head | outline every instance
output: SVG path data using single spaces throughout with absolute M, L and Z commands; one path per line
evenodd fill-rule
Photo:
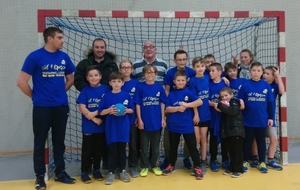
M 219 63 L 215 63 L 217 62 L 213 63 L 209 66 L 210 76 L 210 78 L 213 80 L 219 80 L 221 77 L 223 69 L 222 71 L 222 65 Z
M 249 66 L 254 60 L 254 56 L 251 51 L 247 49 L 243 49 L 240 53 L 240 59 L 241 63 L 247 66 Z
M 275 80 L 276 76 L 275 78 L 275 70 L 277 70 L 277 68 L 273 66 L 267 66 L 264 70 L 263 74 L 263 78 L 266 82 L 271 83 Z
M 252 80 L 256 81 L 260 80 L 263 74 L 263 65 L 259 62 L 255 62 L 251 64 L 250 68 L 250 72 Z
M 215 62 L 215 58 L 214 55 L 210 54 L 206 54 L 208 55 L 204 56 L 206 67 L 207 70 L 209 70 L 209 66 L 213 63 Z
M 188 55 L 186 51 L 182 50 L 177 50 L 174 54 L 174 62 L 176 65 L 178 70 L 185 70 L 188 60 Z
M 174 80 L 173 81 L 176 86 L 177 89 L 181 89 L 185 88 L 185 87 L 187 83 L 187 77 L 185 72 L 181 70 L 180 70 L 176 72 L 174 76 Z
M 154 60 L 156 56 L 156 52 L 157 50 L 155 46 L 154 42 L 150 41 L 146 41 L 144 44 L 143 49 L 144 58 L 148 60 Z
M 105 55 L 106 51 L 106 43 L 103 39 L 99 38 L 97 38 L 93 41 L 92 46 L 92 51 L 94 55 L 95 59 L 103 59 Z
M 63 45 L 64 41 L 63 37 L 63 33 L 62 30 L 56 27 L 49 27 L 45 29 L 43 33 L 44 41 L 46 45 L 50 45 L 53 48 L 57 50 L 61 49 Z
M 231 88 L 229 87 L 225 87 L 221 89 L 220 92 L 220 97 L 221 99 L 226 101 L 230 101 L 230 100 L 234 95 Z
M 102 77 L 101 73 L 96 65 L 92 65 L 88 67 L 86 71 L 86 77 L 87 81 L 91 84 L 90 85 L 94 87 L 99 86 L 100 82 L 100 81 Z
M 192 66 L 195 71 L 196 71 L 196 75 L 201 76 L 203 76 L 206 68 L 205 61 L 206 60 L 200 57 L 195 57 L 192 61 Z
M 238 70 L 236 65 L 232 62 L 227 62 L 224 67 L 225 72 L 227 76 L 231 79 L 236 79 L 237 77 Z
M 119 72 L 112 72 L 109 76 L 109 83 L 113 90 L 121 90 L 122 85 L 123 87 L 124 81 L 124 76 Z
M 130 77 L 130 76 L 133 71 L 133 65 L 131 61 L 129 60 L 125 60 L 121 61 L 119 65 L 119 69 L 120 73 L 121 73 L 125 76 L 123 77 Z
M 147 83 L 147 81 L 150 82 L 154 82 L 154 80 L 158 72 L 158 71 L 155 65 L 151 64 L 147 64 L 147 66 L 146 64 L 142 70 L 143 73 L 145 77 L 146 81 Z

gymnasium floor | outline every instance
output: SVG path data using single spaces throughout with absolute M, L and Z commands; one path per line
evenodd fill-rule
M 194 190 L 192 189 L 229 190 L 295 190 L 300 190 L 300 183 L 298 171 L 300 171 L 300 164 L 292 164 L 287 166 L 281 171 L 270 170 L 268 174 L 261 174 L 257 169 L 253 168 L 243 176 L 239 178 L 232 178 L 229 176 L 223 175 L 221 171 L 215 172 L 208 171 L 203 180 L 195 180 L 195 178 L 189 175 L 189 170 L 180 169 L 168 176 L 156 176 L 152 173 L 149 173 L 148 177 L 142 178 L 141 177 L 132 179 L 130 183 L 125 183 L 117 179 L 115 181 L 112 185 L 105 185 L 103 181 L 93 181 L 89 184 L 84 184 L 77 176 L 77 182 L 71 185 L 54 182 L 53 178 L 47 182 L 47 190 L 100 190 L 111 189 L 134 190 L 140 189 L 145 190 L 155 189 L 159 190 L 168 189 L 177 190 L 181 189 Z M 0 190 L 34 190 L 34 180 L 21 180 L 19 181 L 12 181 L 0 182 Z

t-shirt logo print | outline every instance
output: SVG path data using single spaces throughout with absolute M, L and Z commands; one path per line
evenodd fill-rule
M 65 65 L 65 60 L 62 60 L 61 63 L 63 65 Z
M 126 99 L 123 103 L 124 105 L 128 105 L 129 101 Z
M 160 96 L 160 92 L 159 91 L 156 95 L 158 98 Z
M 267 94 L 268 90 L 266 89 L 264 89 L 263 92 L 265 94 Z
M 185 96 L 184 101 L 188 102 L 187 101 L 189 100 L 188 96 Z
M 136 88 L 134 86 L 131 90 L 131 92 L 135 92 L 136 90 Z

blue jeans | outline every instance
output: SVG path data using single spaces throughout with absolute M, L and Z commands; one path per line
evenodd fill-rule
M 64 158 L 65 146 L 64 142 L 65 138 L 65 133 L 69 110 L 69 106 L 33 106 L 33 122 L 34 144 L 34 153 L 33 157 L 34 165 L 34 170 L 37 176 L 46 173 L 45 162 L 45 143 L 48 136 L 48 133 L 51 127 L 52 137 L 53 151 L 55 167 L 55 176 L 59 175 L 65 168 Z

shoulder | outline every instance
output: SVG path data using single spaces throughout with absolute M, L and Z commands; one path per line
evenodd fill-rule
M 146 63 L 143 59 L 140 59 L 136 60 L 133 64 L 134 69 L 135 68 L 141 65 L 144 65 Z
M 160 66 L 165 68 L 166 70 L 167 68 L 168 67 L 166 62 L 163 60 L 159 58 L 156 58 L 155 62 L 153 63 L 157 66 Z

